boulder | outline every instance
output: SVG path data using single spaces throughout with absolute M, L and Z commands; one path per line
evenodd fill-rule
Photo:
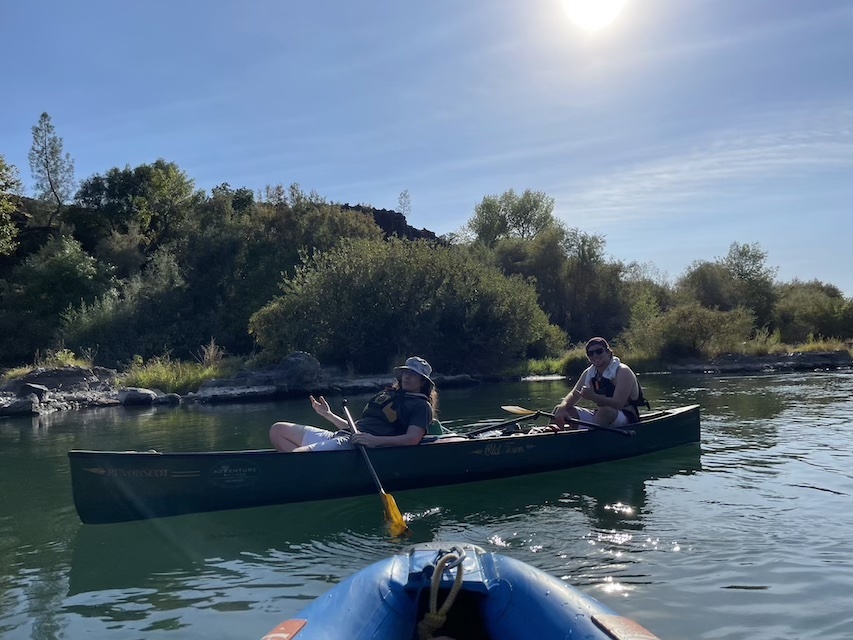
M 304 387 L 317 382 L 321 375 L 321 367 L 319 362 L 313 355 L 300 351 L 290 353 L 277 365 L 276 370 L 278 372 L 277 381 L 279 385 L 283 385 L 289 387 Z
M 237 387 L 215 386 L 203 387 L 197 392 L 188 394 L 185 398 L 188 402 L 211 403 L 243 402 L 272 400 L 278 398 L 278 390 L 276 386 L 265 385 L 267 386 L 243 386 Z
M 256 371 L 240 371 L 233 378 L 209 380 L 202 384 L 196 399 L 200 402 L 202 396 L 208 399 L 218 395 L 224 398 L 228 395 L 234 396 L 238 392 L 224 390 L 253 389 L 246 397 L 256 397 L 252 394 L 260 393 L 267 397 L 268 392 L 266 388 L 271 387 L 276 390 L 271 397 L 287 397 L 292 391 L 317 388 L 322 386 L 322 382 L 325 377 L 319 362 L 314 356 L 302 351 L 291 353 L 278 363 Z
M 47 369 L 41 367 L 33 370 L 21 377 L 6 383 L 5 389 L 18 395 L 23 385 L 30 384 L 39 385 L 53 391 L 75 391 L 104 390 L 110 388 L 114 382 L 117 374 L 114 370 L 100 367 L 89 368 L 74 366 Z
M 42 414 L 40 400 L 36 394 L 32 393 L 24 397 L 15 399 L 8 405 L 0 407 L 0 416 L 30 416 Z
M 177 406 L 181 404 L 182 400 L 181 396 L 176 393 L 167 393 L 165 394 L 157 395 L 154 400 L 152 404 L 159 405 Z
M 18 390 L 16 395 L 24 398 L 31 394 L 35 394 L 40 401 L 44 400 L 49 392 L 48 387 L 39 384 L 29 383 L 23 383 Z
M 122 388 L 118 393 L 118 398 L 123 406 L 151 406 L 158 397 L 157 393 L 149 389 L 134 387 Z
M 22 384 L 31 383 L 42 385 L 49 389 L 66 390 L 84 390 L 89 389 L 91 385 L 97 385 L 100 381 L 91 369 L 73 366 L 50 369 L 38 368 L 19 379 Z

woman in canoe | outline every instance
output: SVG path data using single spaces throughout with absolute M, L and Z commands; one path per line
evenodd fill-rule
M 356 423 L 359 433 L 352 434 L 345 419 L 333 413 L 324 396 L 310 398 L 314 411 L 337 427 L 335 432 L 310 426 L 286 422 L 276 422 L 270 429 L 270 442 L 280 452 L 329 451 L 339 449 L 352 449 L 356 445 L 375 447 L 415 445 L 420 442 L 433 420 L 437 406 L 438 394 L 430 377 L 432 369 L 428 362 L 422 358 L 414 356 L 407 359 L 405 364 L 394 369 L 396 382 L 373 397 L 365 407 L 361 417 Z

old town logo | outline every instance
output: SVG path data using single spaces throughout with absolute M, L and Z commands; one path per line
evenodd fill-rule
M 520 454 L 536 446 L 532 444 L 525 444 L 518 442 L 496 442 L 487 444 L 483 449 L 479 449 L 472 452 L 478 455 L 493 456 L 511 455 Z
M 248 461 L 242 461 L 239 460 L 222 463 L 213 468 L 209 473 L 210 482 L 216 485 L 224 487 L 240 487 L 253 485 L 258 481 L 261 475 L 261 470 L 255 463 Z

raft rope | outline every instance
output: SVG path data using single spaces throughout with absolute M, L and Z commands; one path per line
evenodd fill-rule
M 462 560 L 464 556 L 464 552 L 460 555 L 450 552 L 442 556 L 437 562 L 432 576 L 430 594 L 430 607 L 417 627 L 419 640 L 428 640 L 433 637 L 436 631 L 444 625 L 447 614 L 461 588 L 463 576 Z M 439 589 L 445 568 L 451 569 L 455 567 L 456 571 L 454 582 L 445 600 L 439 610 L 437 605 Z

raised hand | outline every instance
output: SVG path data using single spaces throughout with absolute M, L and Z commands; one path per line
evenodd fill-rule
M 331 414 L 331 410 L 330 406 L 327 401 L 322 395 L 316 398 L 313 395 L 309 396 L 313 408 L 316 413 L 324 418 Z

